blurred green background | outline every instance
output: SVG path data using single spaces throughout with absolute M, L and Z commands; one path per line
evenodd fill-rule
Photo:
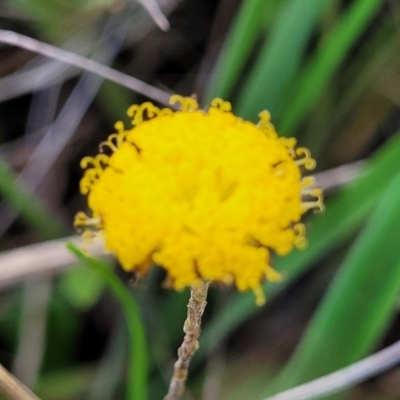
M 285 278 L 280 284 L 264 284 L 268 304 L 261 308 L 255 305 L 254 296 L 218 286 L 212 287 L 204 319 L 200 348 L 193 360 L 185 399 L 260 400 L 269 395 L 341 368 L 399 339 L 398 303 L 400 284 L 400 2 L 393 0 L 157 0 L 169 21 L 171 30 L 162 32 L 139 2 L 128 0 L 0 0 L 0 28 L 14 31 L 94 59 L 170 93 L 196 94 L 204 106 L 216 95 L 232 102 L 235 113 L 256 122 L 259 111 L 268 108 L 279 133 L 294 137 L 316 157 L 318 183 L 326 188 L 326 213 L 307 216 L 309 247 L 274 262 Z M 44 400 L 77 400 L 146 399 L 161 399 L 167 389 L 177 348 L 181 342 L 188 292 L 178 293 L 162 288 L 163 273 L 154 268 L 144 282 L 135 283 L 114 264 L 118 280 L 103 263 L 96 264 L 80 253 L 74 262 L 57 259 L 43 274 L 43 258 L 48 250 L 39 250 L 40 258 L 30 249 L 32 272 L 10 281 L 6 272 L 0 272 L 0 361 Z M 0 268 L 17 268 L 21 249 L 30 244 L 73 235 L 72 221 L 75 213 L 86 208 L 84 199 L 78 191 L 80 157 L 97 152 L 98 144 L 112 132 L 114 121 L 124 119 L 128 105 L 147 99 L 143 95 L 61 63 L 12 46 L 0 44 Z M 396 368 L 338 396 L 349 399 L 400 399 L 400 370 Z

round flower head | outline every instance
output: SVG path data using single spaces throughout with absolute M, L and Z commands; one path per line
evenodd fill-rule
M 127 114 L 132 117 L 133 129 L 125 129 L 121 121 L 115 125 L 117 131 L 100 145 L 101 153 L 95 157 L 84 157 L 81 164 L 86 170 L 80 184 L 82 194 L 88 195 L 88 204 L 93 214 L 92 219 L 79 212 L 74 224 L 88 230 L 97 230 L 104 236 L 106 249 L 115 254 L 124 269 L 144 276 L 152 261 L 166 270 L 169 284 L 178 290 L 197 283 L 201 280 L 235 284 L 240 291 L 253 290 L 260 304 L 265 300 L 260 286 L 264 279 L 277 280 L 280 275 L 270 266 L 271 251 L 281 255 L 287 254 L 295 246 L 300 248 L 306 245 L 304 225 L 298 221 L 307 210 L 323 208 L 321 189 L 310 188 L 314 182 L 312 177 L 302 178 L 301 169 L 314 169 L 315 163 L 306 148 L 295 148 L 296 139 L 278 138 L 267 111 L 261 112 L 259 125 L 238 118 L 231 111 L 231 104 L 215 98 L 207 110 L 199 109 L 196 100 L 175 95 L 171 97 L 171 103 L 179 102 L 181 110 L 160 109 L 148 102 L 130 107 Z

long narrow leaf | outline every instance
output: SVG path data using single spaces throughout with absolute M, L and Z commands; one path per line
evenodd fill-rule
M 230 94 L 238 78 L 240 73 L 246 62 L 260 33 L 261 23 L 265 18 L 266 6 L 271 7 L 271 1 L 259 0 L 245 0 L 233 25 L 214 71 L 211 81 L 208 85 L 205 97 L 206 103 L 209 103 L 211 99 L 217 96 L 227 98 Z
M 358 0 L 353 3 L 348 11 L 342 17 L 321 45 L 320 50 L 309 63 L 300 76 L 295 78 L 298 85 L 294 87 L 292 91 L 295 95 L 288 99 L 289 103 L 285 110 L 285 114 L 279 126 L 279 130 L 283 135 L 293 131 L 316 102 L 323 91 L 332 78 L 334 74 L 347 55 L 349 50 L 359 37 L 365 28 L 382 4 L 381 0 Z
M 290 0 L 283 8 L 277 16 L 271 31 L 241 92 L 236 110 L 244 118 L 254 119 L 261 108 L 267 108 L 273 115 L 281 108 L 280 104 L 282 93 L 286 89 L 286 85 L 293 76 L 299 66 L 307 44 L 316 22 L 327 1 L 323 0 Z
M 364 231 L 345 261 L 340 272 L 332 284 L 327 295 L 318 310 L 304 338 L 294 356 L 281 376 L 279 389 L 290 387 L 334 371 L 347 365 L 366 355 L 382 335 L 390 319 L 394 314 L 400 290 L 400 254 L 399 250 L 400 232 L 398 228 L 400 219 L 400 173 L 397 173 L 385 190 Z
M 128 372 L 127 393 L 127 400 L 147 400 L 148 361 L 146 335 L 141 318 L 139 308 L 134 299 L 129 291 L 116 275 L 112 271 L 107 264 L 100 260 L 89 257 L 85 254 L 72 243 L 68 243 L 66 247 L 81 260 L 100 274 L 120 304 L 122 308 L 127 322 L 131 345 L 129 355 L 130 368 Z

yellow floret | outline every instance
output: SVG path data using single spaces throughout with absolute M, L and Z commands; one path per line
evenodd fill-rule
M 181 103 L 181 111 L 173 112 L 168 109 L 160 109 L 149 103 L 131 107 L 128 112 L 135 127 L 126 130 L 120 122 L 116 124 L 118 133 L 111 135 L 101 148 L 108 147 L 113 153 L 109 156 L 101 154 L 93 158 L 85 157 L 81 165 L 87 168 L 81 182 L 81 192 L 88 195 L 88 203 L 95 220 L 100 222 L 107 249 L 115 253 L 124 269 L 144 275 L 152 260 L 168 272 L 169 281 L 178 290 L 202 280 L 235 283 L 240 291 L 252 290 L 256 293 L 258 303 L 264 302 L 260 285 L 264 279 L 277 280 L 279 275 L 270 266 L 270 251 L 285 255 L 295 246 L 302 247 L 305 243 L 305 227 L 300 222 L 301 215 L 311 208 L 322 208 L 322 197 L 320 189 L 309 189 L 314 179 L 302 178 L 300 167 L 311 169 L 315 164 L 306 148 L 295 148 L 295 139 L 279 138 L 265 111 L 260 114 L 261 122 L 257 125 L 234 116 L 229 103 L 216 98 L 207 111 L 200 110 L 195 99 L 172 96 L 171 101 Z M 76 225 L 84 225 L 81 212 Z M 301 199 L 304 193 L 309 196 L 308 202 Z

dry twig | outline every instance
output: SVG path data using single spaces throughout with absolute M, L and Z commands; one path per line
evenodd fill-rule
M 0 366 L 0 393 L 1 393 L 11 400 L 41 400 L 33 393 L 14 376 L 7 371 L 1 364 Z
M 306 400 L 319 399 L 349 388 L 391 368 L 400 362 L 400 340 L 385 349 L 380 351 L 375 354 L 364 359 L 349 366 L 317 379 L 280 393 L 264 400 Z
M 154 21 L 162 31 L 167 31 L 170 29 L 170 25 L 166 17 L 163 13 L 158 4 L 155 0 L 139 0 L 139 1 L 142 5 L 148 12 Z
M 14 284 L 22 282 L 26 280 L 42 276 L 53 275 L 62 271 L 68 266 L 76 263 L 76 257 L 66 249 L 65 243 L 69 241 L 79 245 L 83 242 L 79 236 L 71 237 L 49 241 L 18 248 L 0 253 L 0 288 L 4 288 Z M 100 240 L 87 247 L 91 255 L 100 255 L 103 251 L 103 247 Z
M 44 43 L 24 35 L 11 31 L 0 29 L 0 42 L 16 46 L 51 58 L 93 73 L 146 96 L 163 104 L 169 105 L 170 94 L 146 83 L 95 61 L 76 54 L 72 52 Z

